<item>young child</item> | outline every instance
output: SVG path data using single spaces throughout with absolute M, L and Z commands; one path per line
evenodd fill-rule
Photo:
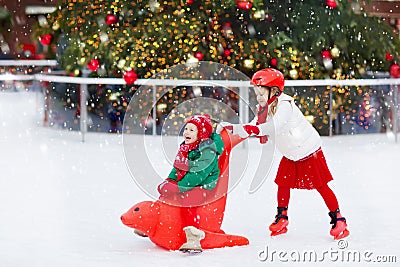
M 205 234 L 198 231 L 200 218 L 198 218 L 196 210 L 199 206 L 204 205 L 208 193 L 212 191 L 216 186 L 220 172 L 218 165 L 218 158 L 222 153 L 224 148 L 224 144 L 220 135 L 213 132 L 213 129 L 209 114 L 197 115 L 193 116 L 186 121 L 183 134 L 184 140 L 180 146 L 174 162 L 172 170 L 165 181 L 158 186 L 158 190 L 160 194 L 160 200 L 164 200 L 170 198 L 177 198 L 182 206 L 182 215 L 184 218 L 186 226 L 193 226 L 190 231 L 185 231 L 187 235 L 197 235 L 198 239 Z M 181 248 L 181 250 L 201 250 L 199 242 L 187 242 Z M 197 238 L 192 236 L 187 239 Z
M 272 236 L 286 233 L 289 221 L 287 213 L 290 196 L 290 189 L 294 188 L 303 189 L 316 189 L 322 197 L 330 212 L 332 228 L 329 233 L 336 239 L 340 239 L 349 235 L 345 218 L 341 215 L 337 198 L 327 183 L 333 179 L 326 163 L 325 157 L 321 149 L 321 139 L 318 133 L 314 128 L 305 118 L 294 102 L 293 98 L 283 93 L 284 87 L 284 77 L 277 69 L 267 68 L 256 72 L 250 80 L 257 96 L 258 108 L 258 115 L 250 124 L 240 125 L 233 125 L 225 123 L 221 125 L 244 139 L 252 135 L 260 138 L 261 144 L 267 140 L 266 136 L 273 140 L 277 148 L 283 156 L 279 166 L 275 181 L 278 186 L 277 199 L 277 214 L 274 221 L 269 227 Z

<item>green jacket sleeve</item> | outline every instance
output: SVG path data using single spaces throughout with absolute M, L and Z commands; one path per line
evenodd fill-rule
M 199 185 L 209 176 L 212 171 L 214 167 L 213 161 L 217 160 L 218 156 L 212 148 L 206 148 L 200 152 L 200 157 L 192 161 L 189 161 L 189 170 L 186 174 L 178 183 L 178 189 L 182 192 L 188 191 L 195 187 Z
M 172 179 L 172 180 L 176 181 L 177 177 L 177 173 L 175 168 L 173 168 L 168 176 L 168 178 Z

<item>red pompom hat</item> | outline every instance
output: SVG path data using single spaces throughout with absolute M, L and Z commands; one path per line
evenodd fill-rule
M 198 139 L 201 141 L 205 140 L 209 138 L 213 131 L 213 127 L 210 119 L 210 115 L 206 114 L 202 115 L 195 115 L 190 118 L 186 121 L 186 123 L 190 123 L 195 124 L 198 130 Z

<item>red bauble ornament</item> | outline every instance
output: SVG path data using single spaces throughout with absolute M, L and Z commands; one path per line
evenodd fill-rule
M 333 9 L 337 7 L 337 4 L 335 0 L 327 0 L 326 3 L 326 4 L 329 8 Z
M 252 3 L 252 2 L 244 0 L 236 0 L 237 7 L 240 9 L 245 10 L 250 10 L 253 4 Z
M 386 52 L 386 54 L 385 58 L 388 62 L 389 61 L 393 60 L 393 55 L 392 55 L 388 52 Z
M 230 56 L 231 52 L 230 49 L 224 49 L 224 53 L 223 51 L 225 57 L 226 57 Z
M 194 57 L 195 57 L 200 61 L 202 61 L 204 58 L 205 57 L 203 53 L 199 51 L 198 51 L 194 53 Z
M 332 70 L 333 66 L 332 57 L 331 52 L 328 50 L 325 50 L 321 51 L 321 52 L 323 64 L 325 68 L 325 69 L 330 70 Z
M 395 63 L 391 65 L 390 68 L 390 76 L 394 78 L 400 78 L 400 68 L 399 64 Z
M 137 79 L 138 78 L 136 72 L 132 70 L 130 70 L 126 72 L 125 73 L 123 77 L 126 83 L 129 84 L 133 84 Z
M 44 45 L 49 45 L 51 43 L 53 39 L 53 35 L 51 34 L 44 34 L 40 36 L 39 39 L 40 43 Z
M 192 5 L 194 2 L 194 0 L 186 0 L 186 2 L 188 5 Z
M 273 67 L 277 67 L 277 63 L 278 63 L 276 58 L 272 58 L 270 61 L 270 65 Z
M 107 14 L 106 18 L 105 19 L 105 23 L 109 26 L 116 24 L 118 20 L 117 16 L 113 14 Z
M 323 59 L 329 60 L 333 59 L 332 58 L 331 54 L 329 50 L 323 50 L 321 53 Z
M 92 61 L 91 59 L 87 65 L 88 69 L 94 72 L 97 71 L 100 65 L 100 61 L 97 59 L 92 59 Z

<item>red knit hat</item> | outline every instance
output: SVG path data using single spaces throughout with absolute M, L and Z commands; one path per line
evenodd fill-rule
M 186 121 L 186 123 L 190 123 L 195 124 L 198 130 L 198 139 L 201 141 L 209 138 L 213 131 L 213 127 L 210 119 L 210 115 L 206 114 L 202 115 L 195 115 L 190 118 Z

